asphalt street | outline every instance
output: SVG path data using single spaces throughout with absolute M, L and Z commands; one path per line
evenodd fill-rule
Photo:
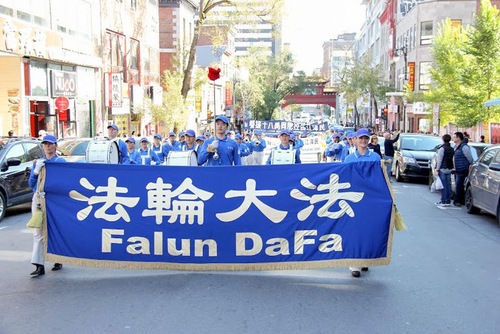
M 494 217 L 485 214 L 468 215 L 463 208 L 438 208 L 433 204 L 439 200 L 438 194 L 430 193 L 426 185 L 415 183 L 393 183 L 398 207 L 408 227 L 407 231 L 394 233 L 391 265 L 372 268 L 360 278 L 352 278 L 348 269 L 332 269 L 293 271 L 229 272 L 130 271 L 111 269 L 95 269 L 66 266 L 60 271 L 52 273 L 48 262 L 46 275 L 35 279 L 28 277 L 33 268 L 30 262 L 32 235 L 25 225 L 30 216 L 29 206 L 9 210 L 8 215 L 0 224 L 0 334 L 46 333 L 345 333 L 499 333 L 500 277 L 500 229 Z

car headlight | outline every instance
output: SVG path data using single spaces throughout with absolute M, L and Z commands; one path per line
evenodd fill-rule
M 416 162 L 416 160 L 414 158 L 410 157 L 403 157 L 403 159 L 404 163 L 409 164 L 407 163 L 411 163 L 415 164 Z

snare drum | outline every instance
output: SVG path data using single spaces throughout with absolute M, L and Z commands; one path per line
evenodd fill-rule
M 115 141 L 105 140 L 95 140 L 90 142 L 87 148 L 86 155 L 86 162 L 91 163 L 107 163 L 118 164 L 120 160 L 118 145 Z
M 198 166 L 197 154 L 195 150 L 191 150 L 187 151 L 170 151 L 167 158 L 166 165 L 173 166 Z

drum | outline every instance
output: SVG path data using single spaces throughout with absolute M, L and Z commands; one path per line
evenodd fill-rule
M 105 140 L 95 140 L 90 142 L 87 148 L 86 155 L 86 162 L 91 163 L 108 163 L 117 164 L 120 162 L 120 158 L 118 146 L 115 141 Z
M 173 166 L 198 166 L 197 154 L 195 150 L 191 150 L 187 151 L 170 151 L 167 157 L 166 165 Z
M 272 165 L 287 164 L 294 164 L 295 162 L 295 150 L 291 149 L 287 150 L 277 149 L 273 149 L 272 152 L 271 163 Z

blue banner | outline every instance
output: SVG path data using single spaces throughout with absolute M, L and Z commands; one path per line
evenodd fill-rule
M 195 167 L 118 165 L 73 163 L 47 163 L 45 180 L 47 253 L 49 260 L 70 264 L 124 268 L 145 268 L 199 270 L 243 270 L 308 268 L 385 265 L 389 263 L 392 238 L 393 199 L 380 164 L 375 162 L 259 166 Z
M 278 133 L 282 130 L 300 131 L 319 132 L 323 132 L 329 130 L 328 122 L 316 122 L 308 124 L 301 123 L 281 120 L 271 120 L 267 121 L 257 120 L 245 120 L 244 125 L 244 129 L 253 131 L 257 130 L 263 131 L 269 133 Z

